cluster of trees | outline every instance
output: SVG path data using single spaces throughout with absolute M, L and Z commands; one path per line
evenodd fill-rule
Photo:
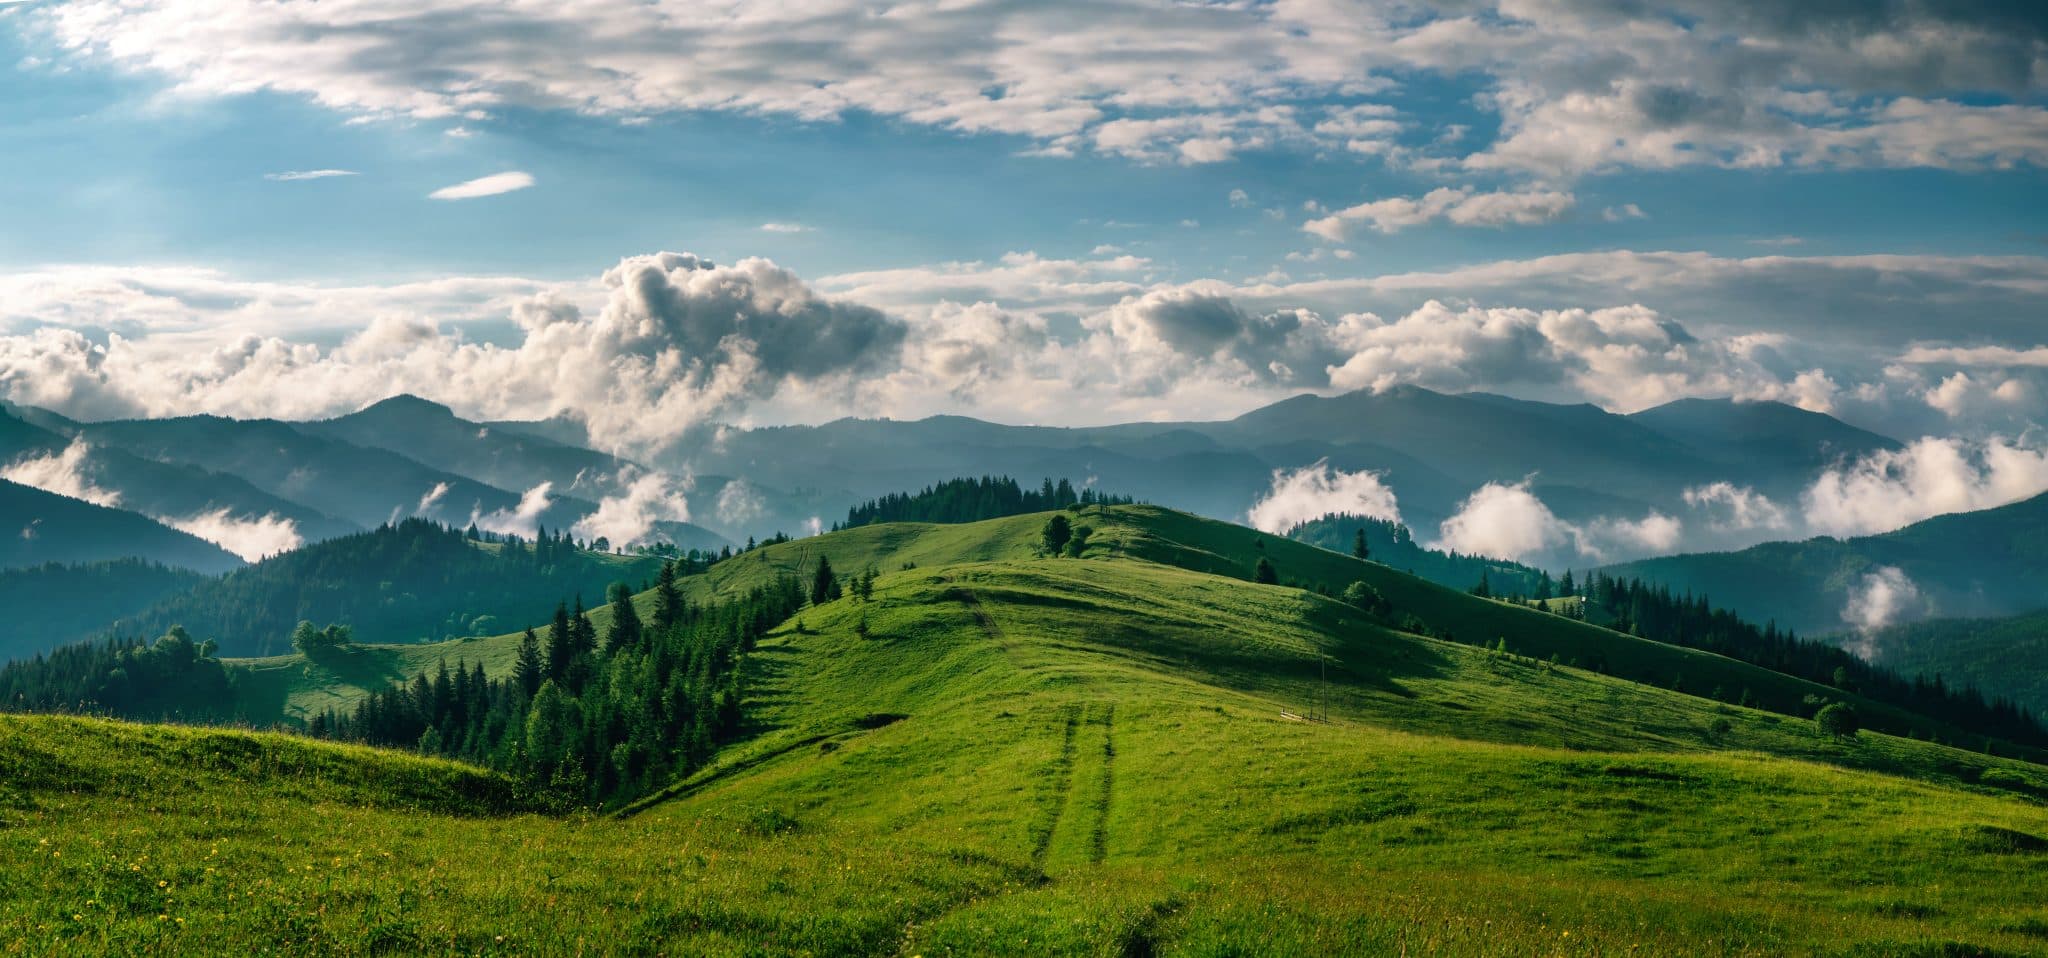
M 1950 723 L 1965 730 L 2034 745 L 2048 745 L 2048 735 L 2038 718 L 2008 699 L 1988 699 L 1972 686 L 1952 687 L 1940 677 L 1910 677 L 1867 662 L 1834 645 L 1803 639 L 1771 622 L 1760 628 L 1725 609 L 1713 607 L 1706 596 L 1674 595 L 1668 587 L 1588 572 L 1583 584 L 1585 599 L 1578 616 L 1612 628 L 1670 644 L 1706 650 L 1815 682 L 1828 684 Z
M 511 675 L 492 680 L 478 664 L 457 663 L 370 697 L 347 715 L 331 712 L 315 717 L 309 729 L 316 736 L 371 744 L 407 747 L 508 772 L 573 801 L 618 805 L 698 769 L 738 730 L 742 697 L 740 664 L 762 634 L 798 611 L 810 597 L 798 577 L 787 575 L 729 602 L 691 603 L 676 587 L 676 565 L 661 569 L 651 616 L 643 622 L 623 585 L 613 588 L 611 622 L 600 632 L 583 608 L 559 606 L 545 638 L 528 629 Z
M 1040 550 L 1045 556 L 1078 558 L 1084 555 L 1094 531 L 1090 526 L 1074 524 L 1065 514 L 1056 514 L 1048 519 L 1041 532 Z
M 143 720 L 215 721 L 233 718 L 235 671 L 221 665 L 214 641 L 196 641 L 183 627 L 174 627 L 151 643 L 131 637 L 76 644 L 0 667 L 0 710 L 108 715 Z
M 833 526 L 834 531 L 877 523 L 900 522 L 961 523 L 1068 508 L 1077 505 L 1132 505 L 1133 498 L 1100 493 L 1091 488 L 1076 489 L 1068 479 L 1046 479 L 1037 491 L 1024 489 L 1013 477 L 986 477 L 953 479 L 926 488 L 914 494 L 898 493 L 880 497 L 850 509 L 846 521 Z
M 615 579 L 651 576 L 662 562 L 658 559 L 623 560 L 583 551 L 565 534 L 544 532 L 534 539 L 476 534 L 476 539 L 428 520 L 410 519 L 374 530 L 312 545 L 262 562 L 165 598 L 122 623 L 122 632 L 156 635 L 176 624 L 219 639 L 226 655 L 281 654 L 296 624 L 305 620 L 348 624 L 362 641 L 407 642 L 504 633 L 520 622 L 543 619 L 558 596 L 599 593 Z M 692 572 L 712 561 L 703 556 L 682 560 Z
M 1287 538 L 1372 560 L 1450 588 L 1467 589 L 1483 576 L 1488 578 L 1501 592 L 1544 597 L 1567 594 L 1542 570 L 1493 558 L 1427 549 L 1417 543 L 1408 527 L 1401 523 L 1361 516 L 1333 514 L 1306 522 L 1287 532 Z

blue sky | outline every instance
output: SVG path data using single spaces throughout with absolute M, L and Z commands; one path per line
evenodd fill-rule
M 460 360 L 535 367 L 532 315 L 575 316 L 597 363 L 697 365 L 705 376 L 669 375 L 689 415 L 754 420 L 958 411 L 1050 423 L 1229 412 L 1290 393 L 1415 383 L 1634 407 L 1694 394 L 1790 401 L 1898 434 L 2029 429 L 2048 399 L 2033 359 L 2048 250 L 2048 66 L 2040 16 L 1898 4 L 1876 19 L 1674 0 L 1633 13 L 1564 0 L 1430 17 L 1392 5 L 1280 2 L 1203 9 L 1162 3 L 882 5 L 835 0 L 722 8 L 596 3 L 575 18 L 526 0 L 189 6 L 190 0 L 33 0 L 0 7 L 0 293 L 0 388 L 81 413 L 247 412 L 286 381 L 348 382 L 339 348 L 383 321 L 426 329 L 450 358 L 483 340 L 509 354 Z M 752 340 L 744 357 L 679 352 L 737 283 L 755 310 L 816 298 L 885 317 L 884 355 L 799 371 L 763 365 L 777 344 Z M 457 392 L 454 371 L 425 363 L 399 380 L 477 415 L 618 415 L 556 382 Z M 666 250 L 699 255 L 652 307 L 599 275 Z M 199 348 L 219 352 L 151 387 L 111 381 L 90 350 L 119 351 L 143 379 Z M 531 187 L 467 200 L 428 196 L 479 177 L 518 173 Z M 320 415 L 375 397 L 322 387 L 302 411 Z M 773 260 L 769 272 L 722 274 L 747 256 Z M 1075 383 L 1065 404 L 1043 398 L 1049 379 Z M 1907 54 L 1869 55 L 1900 35 L 1917 40 Z M 351 175 L 280 181 L 316 169 Z

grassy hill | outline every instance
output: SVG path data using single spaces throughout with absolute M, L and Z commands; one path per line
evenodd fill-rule
M 1160 510 L 1129 506 L 1084 518 L 1098 530 L 1086 559 L 1032 558 L 1033 516 L 966 526 L 874 526 L 750 552 L 691 582 L 700 595 L 727 593 L 825 554 L 846 571 L 888 561 L 872 599 L 834 601 L 776 629 L 744 660 L 747 736 L 694 776 L 616 817 L 535 815 L 502 779 L 403 756 L 253 735 L 0 716 L 0 765 L 36 770 L 0 784 L 0 950 L 72 955 L 138 951 L 339 953 L 911 955 L 1018 953 L 1091 955 L 1504 954 L 2032 954 L 2048 947 L 2048 776 L 2040 767 L 1880 733 L 1832 741 L 1805 720 L 1735 707 L 1590 671 L 1389 630 L 1311 591 L 1245 582 L 1246 552 L 1266 554 L 1286 578 L 1376 580 L 1394 602 L 1467 632 L 1507 634 L 1517 651 L 1569 650 L 1699 670 L 1737 666 L 1453 592 L 1332 553 Z M 477 800 L 438 799 L 434 781 Z
M 1649 641 L 1526 608 L 1476 598 L 1385 566 L 1279 537 L 1154 506 L 1093 507 L 1075 515 L 1074 523 L 1093 529 L 1087 560 L 1128 560 L 1163 574 L 1167 567 L 1223 580 L 1248 581 L 1259 558 L 1268 558 L 1284 583 L 1337 594 L 1353 581 L 1367 581 L 1391 601 L 1395 621 L 1411 616 L 1435 635 L 1489 648 L 1504 640 L 1514 654 L 1659 686 L 1735 701 L 1744 697 L 1763 708 L 1787 715 L 1811 713 L 1808 696 L 1855 701 L 1869 723 L 1898 733 L 1981 744 L 1981 738 L 1881 703 L 1707 652 Z M 958 525 L 899 523 L 867 526 L 751 550 L 680 582 L 685 593 L 698 601 L 733 597 L 789 574 L 807 576 L 822 556 L 845 576 L 871 567 L 887 574 L 1035 557 L 1044 515 L 1029 515 Z M 429 669 L 440 661 L 482 663 L 492 677 L 509 673 L 520 635 L 516 633 L 409 646 L 361 646 L 334 663 L 313 664 L 294 654 L 236 663 L 254 668 L 242 714 L 300 722 L 329 707 L 345 712 L 372 691 Z M 643 592 L 634 600 L 643 619 L 653 614 L 653 596 Z M 600 632 L 610 623 L 610 609 L 597 606 L 590 615 Z

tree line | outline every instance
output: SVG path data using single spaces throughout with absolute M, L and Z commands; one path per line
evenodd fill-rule
M 1583 588 L 1585 601 L 1576 615 L 1620 631 L 1669 644 L 1709 651 L 1789 675 L 1832 686 L 1950 723 L 1965 730 L 2027 744 L 2048 746 L 2048 735 L 2038 718 L 2013 701 L 2001 698 L 1988 699 L 1973 686 L 1950 686 L 1941 676 L 1907 675 L 1871 663 L 1835 645 L 1804 639 L 1770 621 L 1760 628 L 1727 609 L 1714 607 L 1706 595 L 1674 595 L 1667 586 L 1650 584 L 1636 578 L 1620 579 L 1598 571 L 1588 573 L 1582 583 L 1573 583 L 1570 571 L 1565 576 L 1566 589 Z
M 652 615 L 643 622 L 623 584 L 612 589 L 612 620 L 600 631 L 581 607 L 559 606 L 544 635 L 530 628 L 523 635 L 511 675 L 490 679 L 479 663 L 457 663 L 370 696 L 349 713 L 326 712 L 308 723 L 311 735 L 376 745 L 406 747 L 507 772 L 572 802 L 619 805 L 699 769 L 739 728 L 742 699 L 741 663 L 760 637 L 801 609 L 810 597 L 799 578 L 788 574 L 726 602 L 695 604 L 677 590 L 675 564 L 664 565 L 655 589 Z
M 225 721 L 234 718 L 235 686 L 239 671 L 222 665 L 213 640 L 197 641 L 182 627 L 174 627 L 152 642 L 130 637 L 78 643 L 0 667 L 0 711 L 114 715 L 133 719 L 199 722 Z
M 1068 479 L 1045 479 L 1037 490 L 1026 490 L 1014 478 L 986 476 L 979 478 L 953 478 L 913 493 L 895 493 L 873 499 L 851 508 L 845 521 L 832 526 L 834 531 L 873 524 L 894 522 L 963 523 L 1067 508 L 1074 505 L 1127 505 L 1136 502 L 1130 497 L 1099 493 L 1091 487 L 1076 489 Z

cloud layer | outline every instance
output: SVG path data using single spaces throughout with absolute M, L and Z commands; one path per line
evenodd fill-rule
M 1596 0 L 1485 0 L 1433 11 L 1396 1 L 1193 4 L 1127 0 L 872 5 L 854 0 L 687 5 L 599 0 L 570 5 L 529 0 L 452 0 L 429 8 L 372 0 L 220 6 L 200 0 L 80 0 L 29 11 L 30 21 L 67 53 L 161 78 L 183 94 L 287 93 L 359 116 L 479 122 L 515 107 L 634 119 L 678 111 L 719 111 L 820 120 L 867 113 L 934 128 L 1020 137 L 1040 154 L 1103 153 L 1149 162 L 1214 163 L 1250 150 L 1295 148 L 1345 152 L 1407 165 L 1558 177 L 1617 167 L 1903 166 L 2002 167 L 2048 160 L 2048 114 L 2031 99 L 2044 85 L 2043 20 L 2022 5 L 1895 2 L 1819 6 L 1688 0 L 1626 5 Z M 1403 108 L 1441 82 L 1475 83 L 1474 104 L 1497 122 L 1490 143 L 1438 143 Z

